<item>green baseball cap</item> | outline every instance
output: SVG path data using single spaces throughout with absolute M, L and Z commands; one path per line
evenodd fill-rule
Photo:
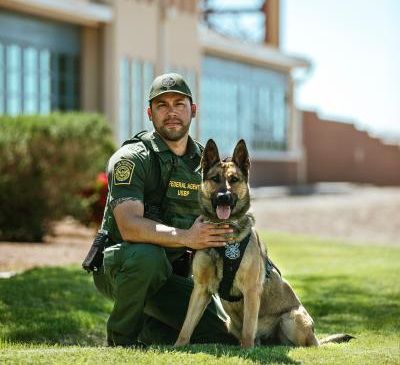
M 163 74 L 155 78 L 151 86 L 149 97 L 149 101 L 150 101 L 159 95 L 169 92 L 173 92 L 185 95 L 191 99 L 192 99 L 192 95 L 191 91 L 189 87 L 181 75 L 176 73 L 166 73 L 168 74 Z

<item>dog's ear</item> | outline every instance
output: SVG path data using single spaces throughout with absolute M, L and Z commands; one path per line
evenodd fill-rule
M 245 141 L 242 138 L 237 144 L 234 150 L 232 160 L 235 164 L 239 166 L 239 167 L 246 177 L 248 177 L 249 173 L 250 163 L 249 156 Z
M 203 172 L 203 176 L 205 176 L 211 167 L 220 162 L 220 159 L 218 150 L 217 146 L 213 140 L 209 139 L 206 145 L 202 155 L 201 163 L 201 167 Z

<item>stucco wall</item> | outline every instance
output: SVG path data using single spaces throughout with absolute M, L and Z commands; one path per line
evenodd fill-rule
M 197 15 L 192 6 L 183 6 L 179 3 L 175 6 L 171 6 L 164 12 L 157 6 L 158 2 L 154 1 L 132 0 L 115 0 L 111 3 L 114 11 L 114 21 L 104 27 L 103 44 L 104 72 L 102 76 L 104 80 L 104 88 L 103 97 L 105 114 L 112 125 L 115 135 L 118 136 L 118 131 L 120 88 L 119 72 L 120 62 L 125 57 L 145 62 L 151 62 L 155 67 L 155 74 L 161 73 L 172 67 L 182 67 L 199 73 L 201 57 L 200 47 L 197 37 Z
M 250 185 L 253 187 L 261 186 L 282 185 L 292 185 L 297 183 L 297 173 L 298 163 L 294 161 L 293 162 L 287 161 L 265 161 L 257 160 L 255 161 L 251 161 L 250 176 Z
M 400 185 L 400 147 L 396 145 L 389 145 L 363 131 L 358 130 L 351 124 L 322 120 L 314 112 L 303 112 L 303 135 L 306 154 L 307 182 L 334 181 L 343 181 L 361 183 L 369 183 L 379 185 Z

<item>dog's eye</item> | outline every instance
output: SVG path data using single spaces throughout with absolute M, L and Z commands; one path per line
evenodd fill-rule
M 210 178 L 210 179 L 215 182 L 218 183 L 220 182 L 220 176 L 218 175 L 216 175 Z
M 229 179 L 230 184 L 231 183 L 235 183 L 239 181 L 239 179 L 237 177 L 233 176 Z

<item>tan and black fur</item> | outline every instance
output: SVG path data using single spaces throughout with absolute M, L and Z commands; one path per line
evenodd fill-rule
M 301 303 L 289 284 L 274 267 L 268 278 L 265 277 L 265 268 L 267 253 L 265 246 L 261 243 L 254 227 L 254 220 L 248 212 L 250 201 L 248 179 L 250 163 L 247 149 L 244 140 L 238 141 L 231 160 L 221 161 L 217 147 L 213 140 L 209 140 L 204 150 L 201 164 L 203 176 L 199 198 L 202 212 L 205 219 L 216 224 L 230 224 L 234 229 L 235 240 L 240 241 L 250 233 L 250 239 L 233 283 L 231 295 L 243 295 L 242 301 L 234 302 L 222 300 L 223 306 L 230 317 L 229 331 L 239 340 L 242 347 L 246 348 L 253 347 L 255 343 L 275 343 L 298 346 L 317 346 L 326 342 L 340 342 L 348 340 L 352 336 L 342 335 L 335 335 L 320 341 L 315 337 L 313 320 Z M 187 344 L 213 293 L 217 293 L 222 278 L 223 266 L 222 259 L 215 249 L 197 250 L 193 263 L 194 289 L 192 293 L 187 314 L 182 328 L 175 345 L 178 346 Z M 219 219 L 222 214 L 224 219 Z

